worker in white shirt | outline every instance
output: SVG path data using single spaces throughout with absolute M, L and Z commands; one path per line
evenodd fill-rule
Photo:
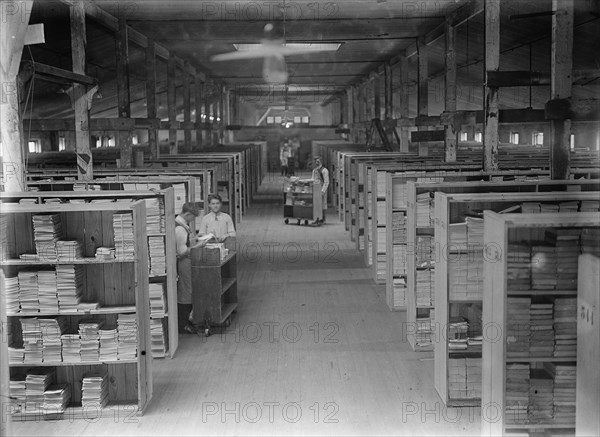
M 178 280 L 177 284 L 178 314 L 178 323 L 179 333 L 193 334 L 197 333 L 197 329 L 190 320 L 190 316 L 193 307 L 192 288 L 191 250 L 196 247 L 204 246 L 206 242 L 198 242 L 189 225 L 193 221 L 200 215 L 200 211 L 195 203 L 188 202 L 183 205 L 181 212 L 175 219 L 175 230 Z
M 222 204 L 222 200 L 220 196 L 215 194 L 209 196 L 209 204 L 210 212 L 203 217 L 200 224 L 199 231 L 201 236 L 212 234 L 218 242 L 224 242 L 229 237 L 236 237 L 236 231 L 231 216 L 221 211 Z
M 317 218 L 312 224 L 321 224 L 325 223 L 325 216 L 327 208 L 327 191 L 329 184 L 329 173 L 326 167 L 323 166 L 321 157 L 317 155 L 314 159 L 314 163 L 312 175 L 312 179 L 315 183 L 320 185 L 322 196 L 322 201 L 323 213 L 321 221 Z

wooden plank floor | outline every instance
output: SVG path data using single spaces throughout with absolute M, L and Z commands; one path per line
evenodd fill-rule
M 131 418 L 124 412 L 120 417 L 104 417 L 97 421 L 68 421 L 13 423 L 14 435 L 298 435 L 479 435 L 479 409 L 445 409 L 433 388 L 433 363 L 431 356 L 412 352 L 403 336 L 404 313 L 389 312 L 384 299 L 384 286 L 375 286 L 343 227 L 331 211 L 327 225 L 317 228 L 283 224 L 281 179 L 272 175 L 265 183 L 239 229 L 239 310 L 229 328 L 206 339 L 188 336 L 181 338 L 179 350 L 173 360 L 156 360 L 154 368 L 154 397 L 144 416 Z

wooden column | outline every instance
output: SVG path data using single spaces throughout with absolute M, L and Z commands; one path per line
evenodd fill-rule
M 455 162 L 457 153 L 457 137 L 460 126 L 455 120 L 457 106 L 456 101 L 456 66 L 455 43 L 455 28 L 448 22 L 445 23 L 445 40 L 446 44 L 445 65 L 445 111 L 450 117 L 449 122 L 445 126 L 445 162 Z
M 418 62 L 418 95 L 417 108 L 418 116 L 429 116 L 429 105 L 428 107 L 429 93 L 428 56 L 428 49 L 426 44 L 425 37 L 419 37 L 417 40 Z M 424 156 L 428 155 L 428 143 L 419 143 L 419 155 Z M 420 130 L 428 130 L 428 126 L 422 126 L 417 129 Z
M 0 132 L 3 147 L 3 156 L 2 160 L 5 191 L 26 191 L 25 178 L 26 169 L 24 155 L 26 151 L 23 136 L 19 107 L 18 84 L 17 77 L 21 60 L 30 13 L 23 13 L 22 7 L 27 11 L 31 11 L 33 1 L 11 2 L 4 10 L 0 30 Z M 5 364 L 3 356 L 2 363 L 1 394 L 9 396 L 8 377 L 8 360 Z M 3 419 L 0 423 L 0 435 L 9 435 L 8 424 Z M 13 8 L 10 12 L 8 8 Z
M 122 118 L 131 118 L 130 102 L 129 69 L 128 32 L 126 21 L 124 17 L 119 17 L 118 29 L 116 35 L 116 58 L 117 82 L 118 116 Z M 131 168 L 132 164 L 132 136 L 130 131 L 119 131 L 116 133 L 117 145 L 120 150 L 120 166 L 123 168 Z
M 373 107 L 374 111 L 373 118 L 377 118 L 381 119 L 381 94 L 380 75 L 376 74 L 373 79 L 373 87 L 372 87 L 374 95 L 373 103 Z
M 224 122 L 225 118 L 224 97 L 224 85 L 220 84 L 219 87 L 219 106 L 218 117 L 221 119 L 217 121 L 219 130 L 219 142 L 223 144 L 224 138 Z
M 499 88 L 486 86 L 485 89 L 484 112 L 483 157 L 484 171 L 493 171 L 499 169 L 498 160 L 498 152 L 499 136 L 498 132 L 499 122 Z M 484 48 L 485 68 L 485 72 L 494 71 L 499 71 L 500 39 L 500 0 L 485 0 L 484 10 L 485 14 L 485 44 Z
M 573 43 L 573 20 L 574 4 L 573 0 L 552 0 L 552 8 L 554 13 L 552 17 L 551 71 L 551 100 L 570 99 L 572 95 L 572 69 L 573 61 L 572 57 Z M 566 118 L 562 120 L 552 120 L 551 151 L 551 179 L 569 179 L 571 119 Z
M 201 116 L 203 109 L 203 85 L 201 77 L 198 73 L 195 77 L 195 104 L 196 116 L 195 120 L 196 126 L 196 148 L 201 148 L 203 144 L 203 131 L 201 127 L 201 123 L 203 123 Z
M 146 49 L 146 96 L 147 118 L 152 119 L 157 119 L 156 96 L 156 50 L 154 41 L 150 38 L 148 41 L 148 46 Z M 158 131 L 155 129 L 148 129 L 148 142 L 152 159 L 156 159 L 160 157 L 160 151 L 158 137 Z
M 398 62 L 398 66 L 400 77 L 400 90 L 399 115 L 401 120 L 407 120 L 409 117 L 409 82 L 408 59 L 403 55 Z M 401 125 L 399 134 L 400 140 L 400 151 L 403 153 L 409 153 L 409 130 Z
M 369 85 L 369 80 L 367 79 L 363 85 L 363 93 L 364 115 L 364 121 L 367 122 L 370 120 L 371 114 L 369 103 L 369 89 L 370 89 Z
M 339 122 L 340 124 L 344 124 L 346 121 L 346 113 L 345 115 L 346 109 L 346 101 L 347 97 L 346 93 L 344 93 L 340 95 L 339 100 L 339 113 L 340 111 Z
M 384 67 L 385 81 L 385 118 L 389 119 L 393 118 L 393 93 L 392 70 L 390 62 L 386 62 Z
M 169 127 L 169 154 L 173 155 L 178 153 L 177 134 L 177 130 L 175 127 L 177 123 L 176 118 L 176 88 L 177 74 L 176 61 L 174 55 L 172 54 L 168 58 L 167 73 L 167 80 L 168 84 L 167 89 L 167 99 Z
M 184 136 L 184 146 L 187 151 L 189 151 L 191 147 L 192 139 L 192 132 L 190 128 L 191 118 L 191 77 L 188 70 L 189 69 L 189 65 L 187 61 L 185 61 L 182 76 L 183 100 L 184 122 L 185 123 Z
M 74 111 L 75 123 L 75 135 L 76 156 L 78 172 L 78 179 L 85 180 L 89 180 L 93 179 L 93 163 L 91 149 L 91 142 L 89 128 L 89 113 L 91 106 L 91 101 L 92 95 L 88 95 L 86 86 L 82 84 L 73 84 L 72 103 Z M 71 44 L 73 73 L 86 74 L 85 68 L 86 64 L 86 47 L 87 43 L 86 30 L 86 23 L 84 6 L 82 2 L 75 2 L 70 7 Z

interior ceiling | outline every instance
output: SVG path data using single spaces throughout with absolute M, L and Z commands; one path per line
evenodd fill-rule
M 360 81 L 377 68 L 444 21 L 445 17 L 468 0 L 377 0 L 322 2 L 300 0 L 286 2 L 285 38 L 291 42 L 335 41 L 343 43 L 338 51 L 292 56 L 286 59 L 290 76 L 288 97 L 299 103 L 322 102 L 334 93 Z M 274 23 L 279 34 L 283 34 L 283 1 L 222 0 L 218 2 L 190 0 L 129 0 L 125 2 L 109 1 L 93 1 L 112 15 L 125 17 L 131 26 L 158 42 L 215 80 L 227 82 L 229 88 L 250 101 L 264 101 L 268 95 L 268 105 L 284 104 L 283 86 L 266 86 L 262 80 L 262 60 L 219 62 L 210 62 L 211 55 L 233 51 L 233 43 L 255 43 L 260 41 L 265 23 Z M 551 0 L 501 0 L 501 70 L 523 70 L 550 71 L 551 15 L 510 20 L 511 15 L 551 11 Z M 481 13 L 457 28 L 456 44 L 459 86 L 468 87 L 469 91 L 459 90 L 458 109 L 481 109 L 482 102 L 484 25 Z M 101 95 L 94 103 L 91 114 L 97 117 L 116 116 L 116 72 L 114 35 L 91 19 L 87 19 L 87 74 L 99 79 Z M 61 1 L 37 0 L 29 23 L 45 23 L 46 43 L 27 47 L 22 57 L 66 69 L 71 69 L 70 39 L 68 9 Z M 600 52 L 596 49 L 600 36 L 599 3 L 592 0 L 575 0 L 574 69 L 600 69 Z M 42 82 L 34 90 L 35 107 L 32 116 L 43 118 L 71 115 L 72 111 L 67 95 L 60 93 L 60 85 Z M 145 77 L 144 50 L 130 43 L 130 77 L 132 117 L 145 117 Z M 443 101 L 444 37 L 429 45 L 429 72 L 431 79 L 430 114 L 441 113 Z M 529 106 L 528 88 L 501 90 L 501 107 L 518 108 Z M 158 104 L 159 117 L 166 117 L 166 62 L 159 58 L 157 64 L 159 83 Z M 600 80 L 584 87 L 574 87 L 574 96 L 600 97 Z M 540 108 L 549 98 L 549 87 L 533 87 L 531 105 Z M 410 59 L 410 81 L 416 82 L 416 56 Z M 178 103 L 183 101 L 182 87 L 178 84 Z M 398 74 L 393 74 L 394 87 L 398 86 Z M 417 100 L 412 96 L 411 109 Z

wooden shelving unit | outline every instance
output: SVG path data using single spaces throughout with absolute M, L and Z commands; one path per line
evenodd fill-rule
M 165 231 L 155 234 L 147 233 L 147 239 L 158 237 L 164 239 L 166 268 L 164 275 L 153 275 L 149 269 L 149 281 L 164 284 L 165 300 L 168 312 L 159 314 L 150 314 L 150 319 L 163 319 L 167 321 L 164 325 L 165 337 L 165 353 L 153 353 L 153 358 L 173 357 L 178 347 L 177 296 L 177 280 L 175 238 L 174 189 L 171 187 L 163 190 L 147 191 L 48 191 L 14 193 L 0 193 L 0 201 L 4 204 L 11 202 L 18 202 L 22 199 L 33 199 L 39 204 L 45 204 L 48 199 L 58 199 L 65 204 L 74 200 L 88 203 L 100 200 L 116 201 L 156 199 L 164 205 L 164 217 Z M 65 264 L 103 264 L 107 262 L 91 258 L 86 260 L 70 262 Z M 7 265 L 36 265 L 37 261 L 6 260 Z M 102 314 L 105 309 L 99 309 L 97 313 Z M 60 260 L 55 264 L 64 264 Z
M 514 432 L 543 431 L 549 429 L 558 429 L 573 433 L 575 429 L 575 417 L 567 417 L 558 423 L 556 405 L 551 416 L 535 420 L 531 419 L 531 394 L 522 395 L 514 389 L 537 395 L 527 386 L 532 374 L 538 382 L 541 372 L 553 363 L 559 364 L 569 360 L 571 372 L 575 368 L 578 375 L 581 370 L 576 355 L 558 357 L 541 355 L 534 357 L 528 347 L 518 354 L 521 358 L 515 361 L 520 341 L 528 341 L 529 325 L 520 319 L 514 310 L 508 311 L 509 304 L 524 310 L 526 302 L 515 302 L 516 297 L 529 301 L 531 295 L 541 296 L 540 285 L 549 286 L 533 280 L 530 287 L 537 291 L 533 294 L 527 289 L 519 290 L 513 281 L 518 280 L 508 262 L 509 257 L 532 257 L 529 265 L 532 275 L 552 259 L 540 252 L 526 251 L 512 245 L 530 247 L 543 241 L 548 231 L 556 233 L 562 230 L 576 229 L 596 235 L 600 229 L 600 213 L 582 213 L 500 214 L 484 211 L 483 326 L 494 327 L 493 332 L 486 329 L 482 350 L 482 405 L 494 406 L 495 412 L 482 415 L 481 433 L 486 436 L 509 435 Z M 547 288 L 543 296 L 554 305 L 558 297 L 553 289 Z M 570 296 L 577 298 L 577 284 L 562 291 L 571 291 Z M 575 302 L 572 309 L 573 324 L 577 324 L 577 307 Z M 511 371 L 511 388 L 507 389 L 507 371 Z M 595 241 L 586 236 L 580 237 L 582 243 Z M 567 385 L 575 391 L 575 381 L 571 378 Z M 564 249 L 553 249 L 557 254 L 564 253 Z M 511 345 L 511 356 L 507 355 L 507 346 Z M 589 372 L 597 372 L 597 362 Z
M 119 314 L 135 314 L 137 339 L 135 359 L 107 362 L 101 360 L 71 363 L 65 362 L 10 362 L 10 378 L 23 377 L 29 369 L 41 366 L 54 368 L 55 383 L 67 383 L 71 402 L 62 413 L 54 409 L 45 414 L 41 411 L 29 411 L 21 410 L 13 415 L 12 420 L 27 420 L 45 418 L 67 419 L 82 416 L 84 408 L 81 404 L 81 382 L 83 375 L 91 371 L 104 371 L 108 373 L 109 409 L 119 408 L 132 412 L 142 413 L 152 397 L 152 365 L 149 321 L 148 278 L 148 247 L 146 237 L 146 211 L 144 201 L 88 204 L 56 204 L 32 205 L 3 204 L 1 213 L 8 221 L 5 242 L 7 248 L 6 259 L 14 259 L 25 253 L 36 253 L 32 220 L 33 215 L 58 214 L 62 224 L 62 236 L 59 240 L 80 240 L 85 260 L 94 256 L 97 246 L 114 247 L 113 214 L 131 214 L 133 226 L 133 257 L 121 261 L 101 263 L 82 261 L 83 275 L 82 302 L 99 302 L 103 304 L 102 309 L 94 312 L 94 319 L 103 320 L 110 326 L 114 325 Z M 10 347 L 18 347 L 23 343 L 19 319 L 39 315 L 31 312 L 7 314 L 9 334 L 8 341 Z M 67 317 L 66 333 L 77 333 L 79 321 L 90 318 L 91 313 L 56 310 L 52 315 Z M 15 277 L 23 266 L 2 262 L 2 271 L 7 278 Z M 39 267 L 50 269 L 55 263 L 45 264 L 43 254 Z
M 482 335 L 481 309 L 483 302 L 483 241 L 467 238 L 466 243 L 454 240 L 449 230 L 454 225 L 464 223 L 467 216 L 474 216 L 485 210 L 500 211 L 513 207 L 518 207 L 524 203 L 538 203 L 542 205 L 557 205 L 561 202 L 595 201 L 599 198 L 600 192 L 507 192 L 520 190 L 539 189 L 539 185 L 508 184 L 491 183 L 479 185 L 471 189 L 485 192 L 453 194 L 437 191 L 435 195 L 435 238 L 434 242 L 436 267 L 435 272 L 435 325 L 441 329 L 433 338 L 435 366 L 435 387 L 443 402 L 448 406 L 477 406 L 481 404 L 480 390 L 474 390 L 466 397 L 453 396 L 450 388 L 451 369 L 459 366 L 452 365 L 451 360 L 458 360 L 462 358 L 481 359 L 481 346 L 469 346 L 464 350 L 451 350 L 448 340 L 453 336 L 451 325 L 455 319 L 468 321 L 469 329 L 463 334 L 471 338 Z M 471 371 L 478 375 L 481 373 L 481 362 L 474 362 L 471 366 Z M 408 187 L 414 192 L 422 191 L 417 183 Z M 449 189 L 463 190 L 467 188 L 464 183 L 452 188 L 451 183 Z M 544 295 L 545 291 L 536 291 L 530 295 Z M 561 290 L 554 290 L 554 295 L 562 295 Z M 433 184 L 427 184 L 426 190 L 431 189 Z M 495 190 L 502 190 L 505 192 L 490 192 Z M 466 282 L 456 283 L 457 279 Z

